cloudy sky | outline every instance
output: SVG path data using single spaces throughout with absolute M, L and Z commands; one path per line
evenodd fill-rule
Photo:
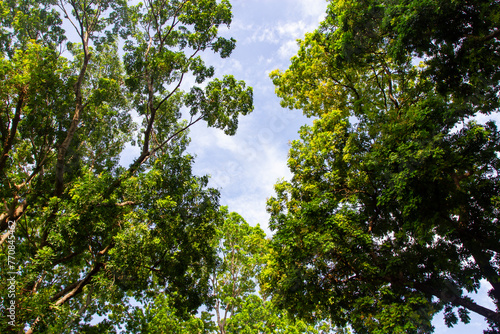
M 296 40 L 302 38 L 305 33 L 314 30 L 325 15 L 326 0 L 232 0 L 234 19 L 229 31 L 225 31 L 224 35 L 234 37 L 237 41 L 237 46 L 231 57 L 223 60 L 208 55 L 207 61 L 216 67 L 216 76 L 221 77 L 225 74 L 232 74 L 239 80 L 243 80 L 254 89 L 254 112 L 250 115 L 240 118 L 238 133 L 231 137 L 224 135 L 222 131 L 207 128 L 204 124 L 198 124 L 191 130 L 192 142 L 188 151 L 196 156 L 195 173 L 199 175 L 207 174 L 211 175 L 211 186 L 221 190 L 221 204 L 229 206 L 229 210 L 238 212 L 252 225 L 259 224 L 270 235 L 268 224 L 269 217 L 265 209 L 267 198 L 274 195 L 273 187 L 277 180 L 291 176 L 286 164 L 289 141 L 298 138 L 298 131 L 301 125 L 312 122 L 301 115 L 301 111 L 282 109 L 279 104 L 279 100 L 274 94 L 274 87 L 268 75 L 274 69 L 287 69 L 290 59 L 298 49 Z M 437 334 L 452 333 L 480 333 L 487 326 L 481 316 L 472 316 L 471 324 L 448 329 L 442 319 L 442 315 L 437 315 L 434 324 Z M 489 301 L 484 291 L 476 298 L 478 302 L 486 306 Z
M 324 16 L 326 5 L 324 0 L 307 1 L 303 0 L 232 0 L 234 19 L 229 31 L 223 34 L 237 39 L 237 46 L 231 57 L 223 60 L 215 57 L 208 57 L 208 62 L 215 66 L 217 70 L 216 75 L 233 74 L 238 80 L 243 80 L 254 89 L 254 99 L 255 109 L 252 114 L 240 118 L 238 133 L 234 136 L 227 136 L 220 130 L 207 128 L 203 123 L 191 131 L 193 141 L 188 152 L 196 154 L 195 171 L 200 174 L 211 174 L 211 185 L 220 189 L 222 196 L 222 204 L 228 205 L 230 210 L 238 212 L 252 225 L 258 224 L 268 232 L 268 216 L 265 209 L 266 199 L 273 195 L 273 186 L 278 179 L 290 176 L 286 163 L 289 140 L 298 138 L 299 127 L 308 121 L 300 112 L 282 109 L 279 104 L 279 100 L 274 94 L 274 87 L 269 77 L 269 72 L 277 68 L 286 69 L 289 64 L 289 60 L 297 50 L 297 40 L 307 32 L 315 29 Z

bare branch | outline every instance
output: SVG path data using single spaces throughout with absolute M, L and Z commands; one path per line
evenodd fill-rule
M 64 12 L 65 18 L 67 18 L 73 26 L 80 37 L 82 36 L 80 31 L 78 29 L 76 25 L 71 18 L 64 5 L 62 1 L 58 1 L 60 2 L 56 5 Z

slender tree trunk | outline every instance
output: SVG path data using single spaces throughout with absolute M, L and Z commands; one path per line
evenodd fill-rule
M 83 62 L 78 79 L 74 86 L 75 96 L 75 104 L 76 102 L 75 111 L 65 139 L 59 147 L 57 156 L 56 169 L 55 196 L 60 197 L 64 190 L 65 157 L 79 124 L 82 112 L 84 108 L 83 103 L 83 99 L 82 88 L 84 79 L 90 58 L 90 54 L 88 45 L 89 41 L 88 33 L 86 32 L 82 38 L 84 53 L 84 57 Z

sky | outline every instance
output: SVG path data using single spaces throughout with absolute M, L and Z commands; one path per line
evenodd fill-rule
M 228 206 L 230 211 L 238 212 L 251 225 L 260 225 L 270 237 L 271 233 L 268 227 L 269 216 L 266 210 L 266 199 L 274 195 L 273 185 L 281 178 L 290 179 L 291 175 L 286 163 L 290 140 L 298 139 L 298 131 L 302 125 L 311 123 L 310 119 L 305 118 L 299 110 L 290 110 L 281 108 L 268 75 L 273 69 L 287 70 L 291 57 L 298 51 L 297 40 L 303 37 L 306 32 L 312 32 L 324 17 L 327 4 L 325 0 L 232 0 L 234 18 L 229 30 L 223 32 L 223 36 L 234 37 L 237 41 L 237 47 L 229 59 L 221 59 L 207 53 L 205 60 L 216 68 L 216 76 L 221 77 L 226 74 L 233 74 L 236 79 L 245 81 L 248 86 L 253 86 L 255 110 L 249 115 L 240 118 L 237 134 L 233 136 L 227 136 L 220 130 L 208 128 L 202 123 L 198 123 L 191 131 L 192 141 L 188 149 L 189 153 L 195 155 L 194 173 L 198 175 L 211 175 L 210 186 L 220 189 L 221 204 Z M 449 329 L 445 326 L 442 315 L 437 315 L 433 323 L 436 334 L 455 333 L 481 333 L 487 326 L 482 317 L 471 314 L 471 323 L 466 326 L 462 325 Z M 491 302 L 486 295 L 486 289 L 482 289 L 475 299 L 481 304 L 491 306 Z
M 259 224 L 269 234 L 268 223 L 269 217 L 265 210 L 267 198 L 274 194 L 273 186 L 281 178 L 287 178 L 291 176 L 286 163 L 290 140 L 297 139 L 300 127 L 310 121 L 303 116 L 300 110 L 290 110 L 281 108 L 269 75 L 271 71 L 278 68 L 284 70 L 288 67 L 291 58 L 298 50 L 297 39 L 302 38 L 307 31 L 313 31 L 325 15 L 326 1 L 322 0 L 305 1 L 293 0 L 233 0 L 233 23 L 224 35 L 234 37 L 237 41 L 236 49 L 228 60 L 210 56 L 207 62 L 216 67 L 216 77 L 231 73 L 236 79 L 245 81 L 247 85 L 253 87 L 255 108 L 252 114 L 240 118 L 236 136 L 226 136 L 221 130 L 208 128 L 202 124 L 191 131 L 192 141 L 189 152 L 196 154 L 195 173 L 211 175 L 211 185 L 221 190 L 223 205 L 228 205 L 230 210 L 238 212 L 252 225 Z

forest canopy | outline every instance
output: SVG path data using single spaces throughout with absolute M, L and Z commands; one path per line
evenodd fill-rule
M 266 91 L 258 80 L 271 81 L 282 107 L 299 110 L 313 120 L 299 130 L 299 139 L 290 142 L 288 160 L 292 179 L 277 181 L 274 196 L 266 200 L 272 235 L 244 219 L 248 212 L 232 212 L 222 204 L 220 189 L 211 188 L 208 176 L 194 173 L 195 156 L 187 152 L 197 124 L 217 129 L 219 138 L 236 133 L 240 118 L 254 111 L 254 90 L 232 75 L 216 76 L 237 46 L 229 28 L 234 18 L 229 0 L 41 0 L 0 0 L 0 253 L 0 333 L 308 333 L 432 333 L 435 315 L 442 311 L 447 326 L 470 322 L 472 312 L 488 320 L 487 334 L 500 333 L 500 200 L 499 167 L 500 133 L 490 117 L 497 118 L 500 101 L 500 5 L 498 1 L 394 0 L 329 0 L 327 11 L 317 29 L 304 35 L 288 67 L 257 80 L 259 95 Z M 301 29 L 271 21 L 276 30 L 238 23 L 252 42 L 274 41 L 273 31 Z M 488 289 L 488 303 L 468 297 L 482 287 Z M 237 59 L 228 67 L 246 76 L 254 67 L 239 72 Z M 269 72 L 262 67 L 247 80 Z M 272 63 L 259 55 L 253 63 Z M 238 154 L 257 155 L 240 147 Z M 248 197 L 254 196 L 253 189 L 244 189 Z M 252 129 L 257 144 L 258 132 Z
M 328 317 L 339 326 L 350 325 L 358 333 L 430 333 L 433 329 L 431 318 L 443 309 L 446 324 L 452 326 L 459 320 L 469 322 L 469 312 L 475 312 L 486 318 L 490 325 L 489 334 L 500 331 L 500 291 L 499 166 L 500 135 L 494 122 L 481 123 L 476 116 L 499 112 L 500 55 L 499 4 L 495 1 L 330 1 L 326 18 L 317 30 L 306 35 L 288 70 L 270 73 L 283 106 L 301 110 L 308 116 L 315 116 L 314 125 L 301 128 L 300 138 L 291 144 L 288 163 L 293 179 L 275 184 L 276 195 L 268 201 L 275 254 L 266 272 L 270 280 L 266 288 L 278 305 L 303 318 Z M 494 309 L 480 305 L 465 295 L 478 290 L 481 279 L 487 282 Z
M 208 302 L 210 273 L 217 263 L 213 241 L 224 217 L 219 208 L 219 191 L 207 187 L 208 177 L 192 175 L 193 157 L 185 152 L 190 127 L 201 120 L 231 136 L 236 131 L 239 117 L 253 110 L 253 90 L 231 75 L 214 79 L 214 68 L 205 64 L 201 55 L 211 52 L 227 58 L 235 47 L 235 39 L 221 37 L 218 29 L 230 25 L 232 19 L 231 6 L 227 0 L 160 1 L 150 0 L 132 5 L 120 0 L 64 0 L 58 1 L 9 0 L 0 2 L 0 184 L 1 275 L 0 290 L 2 300 L 0 332 L 52 333 L 73 332 L 103 333 L 116 331 L 137 302 L 145 304 L 163 293 L 182 318 Z M 128 167 L 119 165 L 120 157 L 127 145 L 137 145 L 141 152 Z M 195 84 L 186 91 L 179 89 L 188 78 Z M 108 316 L 98 324 L 91 322 L 94 316 Z

